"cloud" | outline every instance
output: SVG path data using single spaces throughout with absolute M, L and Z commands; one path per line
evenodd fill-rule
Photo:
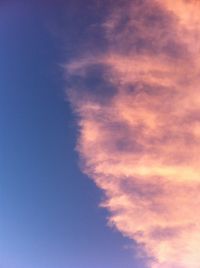
M 108 44 L 104 52 L 88 53 L 66 65 L 66 70 L 69 89 L 67 93 L 73 108 L 77 114 L 80 133 L 77 146 L 82 162 L 82 168 L 105 193 L 105 199 L 102 205 L 110 211 L 109 223 L 116 228 L 124 235 L 137 242 L 140 251 L 141 247 L 151 259 L 148 264 L 150 268 L 199 268 L 200 258 L 199 254 L 200 240 L 200 216 L 198 212 L 200 208 L 200 108 L 200 64 L 199 60 L 200 44 L 200 1 L 175 0 L 139 1 L 135 0 L 114 4 L 100 25 Z

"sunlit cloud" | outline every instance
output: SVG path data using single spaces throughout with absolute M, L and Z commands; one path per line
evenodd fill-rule
M 81 158 L 83 171 L 90 176 L 105 193 L 105 199 L 102 205 L 110 211 L 109 223 L 116 228 L 124 235 L 137 242 L 139 246 L 151 259 L 147 265 L 152 268 L 200 268 L 199 250 L 200 246 L 200 97 L 200 1 L 172 0 L 150 0 L 148 1 L 132 1 L 128 3 L 114 6 L 101 25 L 108 44 L 107 52 L 84 56 L 80 59 L 76 59 L 65 66 L 70 88 L 67 93 L 74 110 L 77 114 L 80 134 L 77 144 L 77 148 Z

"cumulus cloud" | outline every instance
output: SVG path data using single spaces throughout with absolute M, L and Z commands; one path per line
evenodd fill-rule
M 82 168 L 105 193 L 105 199 L 102 205 L 110 211 L 109 223 L 114 226 L 124 235 L 137 242 L 151 259 L 147 265 L 152 268 L 200 268 L 200 257 L 199 253 L 200 241 L 200 175 L 200 65 L 199 57 L 200 49 L 200 1 L 190 0 L 135 0 L 114 4 L 111 10 L 103 21 L 100 26 L 108 46 L 103 52 L 94 54 L 88 53 L 66 65 L 66 71 L 69 83 L 68 96 L 74 110 L 77 114 L 80 133 L 77 146 L 82 162 Z

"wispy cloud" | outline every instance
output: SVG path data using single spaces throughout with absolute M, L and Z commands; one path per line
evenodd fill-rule
M 199 59 L 200 47 L 200 1 L 175 0 L 157 0 L 139 1 L 135 0 L 128 3 L 114 6 L 101 25 L 107 44 L 107 49 L 103 52 L 85 56 L 72 62 L 66 66 L 66 70 L 70 87 L 68 94 L 74 110 L 79 116 L 80 134 L 77 147 L 81 157 L 83 171 L 87 173 L 104 192 L 106 197 L 103 204 L 110 212 L 109 222 L 114 226 L 124 235 L 136 241 L 152 259 L 148 265 L 153 268 L 199 268 L 200 260 L 199 250 L 200 244 L 200 130 L 200 63 Z

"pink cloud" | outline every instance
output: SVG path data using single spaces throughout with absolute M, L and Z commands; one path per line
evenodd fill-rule
M 152 268 L 186 268 L 190 267 L 199 268 L 200 258 L 199 252 L 200 242 L 200 216 L 198 211 L 200 207 L 200 119 L 199 115 L 200 109 L 200 64 L 199 60 L 200 44 L 200 7 L 198 1 L 176 0 L 152 1 L 134 1 L 120 7 L 115 7 L 102 24 L 109 45 L 105 54 L 85 56 L 81 59 L 77 59 L 66 66 L 68 76 L 72 83 L 71 89 L 67 92 L 73 108 L 79 116 L 79 127 L 80 133 L 77 145 L 77 149 L 83 162 L 83 171 L 93 179 L 97 186 L 104 190 L 106 198 L 102 205 L 110 211 L 109 222 L 124 235 L 137 242 L 153 260 L 148 265 Z

